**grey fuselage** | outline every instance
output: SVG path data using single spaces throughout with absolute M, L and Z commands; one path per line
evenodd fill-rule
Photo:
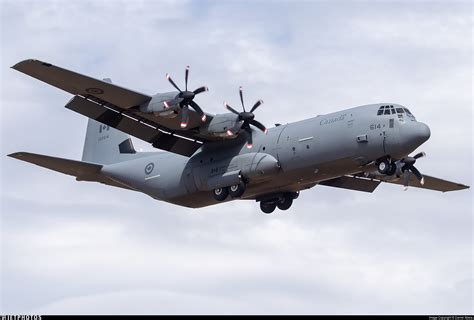
M 266 134 L 253 130 L 253 149 L 246 148 L 245 133 L 231 141 L 207 143 L 190 158 L 166 152 L 157 153 L 127 161 L 104 166 L 102 170 L 103 174 L 138 191 L 146 193 L 155 199 L 193 208 L 202 207 L 220 203 L 213 198 L 211 190 L 233 184 L 238 179 L 246 179 L 247 188 L 241 199 L 257 199 L 275 194 L 287 192 L 295 192 L 313 187 L 321 181 L 363 171 L 364 166 L 386 156 L 396 160 L 405 157 L 430 137 L 429 127 L 415 120 L 411 113 L 403 112 L 377 115 L 381 106 L 393 106 L 393 109 L 405 107 L 395 104 L 382 104 L 362 106 L 270 128 Z

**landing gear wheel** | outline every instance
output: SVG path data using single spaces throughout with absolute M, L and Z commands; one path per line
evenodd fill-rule
M 245 183 L 243 182 L 238 183 L 240 184 L 230 186 L 229 189 L 229 195 L 233 198 L 238 198 L 242 196 L 245 191 L 246 187 Z
M 277 204 L 278 208 L 281 210 L 288 210 L 291 206 L 293 202 L 293 199 L 287 196 L 284 196 Z
M 228 188 L 217 188 L 213 190 L 213 196 L 215 200 L 220 201 L 224 201 L 227 197 L 229 193 L 229 192 Z
M 380 159 L 377 165 L 377 168 L 379 172 L 379 173 L 383 174 L 387 174 L 387 173 L 390 169 L 391 165 L 389 160 L 387 159 L 382 159 L 381 161 Z
M 264 201 L 260 202 L 260 208 L 264 213 L 268 214 L 272 213 L 275 209 L 276 208 L 276 204 L 275 203 L 263 202 Z
M 390 166 L 390 167 L 386 174 L 387 175 L 391 176 L 394 175 L 397 169 L 397 167 L 395 163 L 391 163 Z

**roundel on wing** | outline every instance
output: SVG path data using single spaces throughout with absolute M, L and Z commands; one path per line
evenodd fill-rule
M 90 94 L 103 94 L 104 92 L 105 91 L 99 88 L 88 88 L 84 90 L 86 91 L 86 92 Z
M 145 168 L 145 172 L 147 175 L 151 173 L 153 171 L 154 167 L 154 163 L 150 163 L 148 164 L 147 164 Z

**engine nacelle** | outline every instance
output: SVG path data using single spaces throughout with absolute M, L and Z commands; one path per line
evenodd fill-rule
M 168 105 L 168 108 L 166 107 L 164 102 L 173 100 L 177 96 L 178 92 L 168 92 L 166 93 L 161 93 L 154 95 L 148 104 L 140 106 L 140 111 L 146 113 L 152 113 L 155 115 L 166 118 L 173 118 L 178 115 L 179 105 Z
M 232 113 L 226 113 L 224 114 L 218 114 L 214 116 L 207 126 L 201 128 L 201 134 L 224 138 L 229 138 L 231 139 L 236 137 L 235 135 L 229 136 L 227 130 L 233 128 L 238 120 L 238 116 Z

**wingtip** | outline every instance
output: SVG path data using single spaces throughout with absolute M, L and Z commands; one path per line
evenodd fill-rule
M 21 67 L 25 65 L 25 64 L 32 63 L 39 63 L 43 65 L 48 67 L 52 66 L 52 64 L 38 60 L 39 59 L 26 59 L 19 62 L 12 66 L 11 67 L 11 68 L 16 70 L 21 71 Z
M 18 159 L 22 157 L 24 154 L 24 152 L 16 152 L 9 154 L 6 156 Z

